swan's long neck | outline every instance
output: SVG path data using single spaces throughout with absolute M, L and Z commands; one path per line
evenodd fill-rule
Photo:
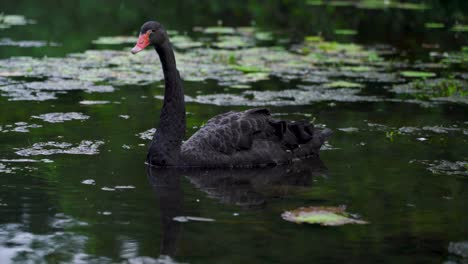
M 170 42 L 166 41 L 163 45 L 155 46 L 156 51 L 159 55 L 163 70 L 165 82 L 165 89 L 163 106 L 160 115 L 159 126 L 151 144 L 148 156 L 149 161 L 153 164 L 162 166 L 169 165 L 177 165 L 179 161 L 180 149 L 185 133 L 185 110 L 184 93 L 181 79 L 178 71 L 176 65 L 175 57 Z

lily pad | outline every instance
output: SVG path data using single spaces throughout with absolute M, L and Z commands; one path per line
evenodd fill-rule
M 468 162 L 464 161 L 457 161 L 437 160 L 431 161 L 425 160 L 421 160 L 419 161 L 411 161 L 414 162 L 420 163 L 424 165 L 425 165 L 427 170 L 434 174 L 445 175 L 461 175 L 468 176 Z
M 324 1 L 322 0 L 308 0 L 307 3 L 309 5 L 315 6 L 319 6 L 324 5 Z
M 459 256 L 465 259 L 468 259 L 468 241 L 462 241 L 460 242 L 451 242 L 449 243 L 448 252 L 455 255 Z
M 204 33 L 207 34 L 233 34 L 235 33 L 235 29 L 231 27 L 226 27 L 219 26 L 215 27 L 208 27 L 203 30 Z
M 269 41 L 273 40 L 273 34 L 270 32 L 262 31 L 260 31 L 255 33 L 255 39 L 261 41 Z
M 394 1 L 372 0 L 363 0 L 359 2 L 358 2 L 357 6 L 358 8 L 367 9 L 385 9 L 389 8 L 400 9 L 417 11 L 421 11 L 426 10 L 431 8 L 427 5 L 423 3 L 413 3 L 403 2 L 405 3 Z
M 74 146 L 70 143 L 62 142 L 42 142 L 33 144 L 32 147 L 28 148 L 21 149 L 16 152 L 17 155 L 24 156 L 48 155 L 61 154 L 84 155 L 95 155 L 99 153 L 99 147 L 105 143 L 102 141 L 96 141 L 82 140 L 78 145 Z
M 137 39 L 136 37 L 132 36 L 103 36 L 105 37 L 101 37 L 96 40 L 93 41 L 94 44 L 103 45 L 117 45 L 131 43 L 136 43 Z
M 328 0 L 327 5 L 331 6 L 340 7 L 352 6 L 353 4 L 352 2 L 343 0 L 331 0 L 333 1 L 329 1 Z
M 292 211 L 286 211 L 281 215 L 284 220 L 300 224 L 302 223 L 313 224 L 318 224 L 324 226 L 339 226 L 347 224 L 368 224 L 368 222 L 358 219 L 353 218 L 350 214 L 345 212 L 346 206 L 341 206 L 339 207 L 303 207 L 296 209 Z
M 458 32 L 468 32 L 468 25 L 460 24 L 456 24 L 458 25 L 454 25 L 451 30 L 451 31 Z
M 152 139 L 155 132 L 156 132 L 156 128 L 152 128 L 150 129 L 145 131 L 137 134 L 135 135 L 144 140 L 150 140 Z
M 216 219 L 200 217 L 188 216 L 178 216 L 173 218 L 173 220 L 177 222 L 183 222 L 181 223 L 193 221 L 196 222 L 214 222 L 215 220 Z
M 66 121 L 77 120 L 84 120 L 89 119 L 89 116 L 76 112 L 69 112 L 67 113 L 49 113 L 36 116 L 32 116 L 32 118 L 42 119 L 46 122 L 53 123 L 61 123 Z
M 177 36 L 171 36 L 170 40 L 173 45 L 178 49 L 184 50 L 188 49 L 197 48 L 204 46 L 204 45 L 202 42 L 194 41 L 189 37 L 187 36 L 183 36 L 179 35 Z
M 35 21 L 34 20 L 26 19 L 24 16 L 20 15 L 11 15 L 0 13 L 0 29 L 4 29 L 8 28 L 12 26 L 17 26 L 31 24 L 35 23 Z
M 219 36 L 219 41 L 214 43 L 213 44 L 214 47 L 224 49 L 236 49 L 248 47 L 253 46 L 253 43 L 248 39 L 244 37 L 238 36 L 221 36 L 220 38 Z
M 356 35 L 358 32 L 356 30 L 350 29 L 337 29 L 333 32 L 337 35 Z
M 234 64 L 233 69 L 240 71 L 244 73 L 250 73 L 263 72 L 264 70 L 258 67 L 252 66 L 245 66 L 239 65 L 235 65 Z
M 363 87 L 363 85 L 358 83 L 351 82 L 345 81 L 334 81 L 336 82 L 327 83 L 325 86 L 329 88 L 359 88 Z
M 429 29 L 440 29 L 445 27 L 446 26 L 442 23 L 432 22 L 427 22 L 429 23 L 425 23 L 425 27 Z
M 8 38 L 3 38 L 1 39 L 0 40 L 0 46 L 13 46 L 26 48 L 31 47 L 43 47 L 45 46 L 56 47 L 61 45 L 59 43 L 42 41 L 31 40 L 15 41 Z
M 429 72 L 411 71 L 404 71 L 400 73 L 403 77 L 414 78 L 428 78 L 435 77 L 436 75 L 435 73 Z

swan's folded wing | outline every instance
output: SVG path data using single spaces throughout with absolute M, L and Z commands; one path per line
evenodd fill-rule
M 212 118 L 197 132 L 189 139 L 187 143 L 192 144 L 197 144 L 206 149 L 206 148 L 226 154 L 231 154 L 237 151 L 250 149 L 255 138 L 263 136 L 266 131 L 273 133 L 273 129 L 267 120 L 269 120 L 270 112 L 266 109 L 251 109 L 243 112 L 233 112 L 233 111 L 216 116 Z

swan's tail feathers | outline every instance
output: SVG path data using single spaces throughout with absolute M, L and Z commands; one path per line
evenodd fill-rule
M 320 131 L 320 135 L 319 136 L 322 142 L 325 142 L 333 133 L 333 131 L 332 130 L 328 128 L 325 128 Z

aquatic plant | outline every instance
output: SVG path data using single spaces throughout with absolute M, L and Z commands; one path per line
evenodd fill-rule
M 302 223 L 313 224 L 318 224 L 324 226 L 339 226 L 347 224 L 368 224 L 368 222 L 358 219 L 352 217 L 349 213 L 345 212 L 346 208 L 345 206 L 340 206 L 338 207 L 303 207 L 290 211 L 286 211 L 281 215 L 284 220 L 300 224 Z
M 412 78 L 429 78 L 434 77 L 437 75 L 434 73 L 430 72 L 412 71 L 402 71 L 400 74 L 405 77 Z

